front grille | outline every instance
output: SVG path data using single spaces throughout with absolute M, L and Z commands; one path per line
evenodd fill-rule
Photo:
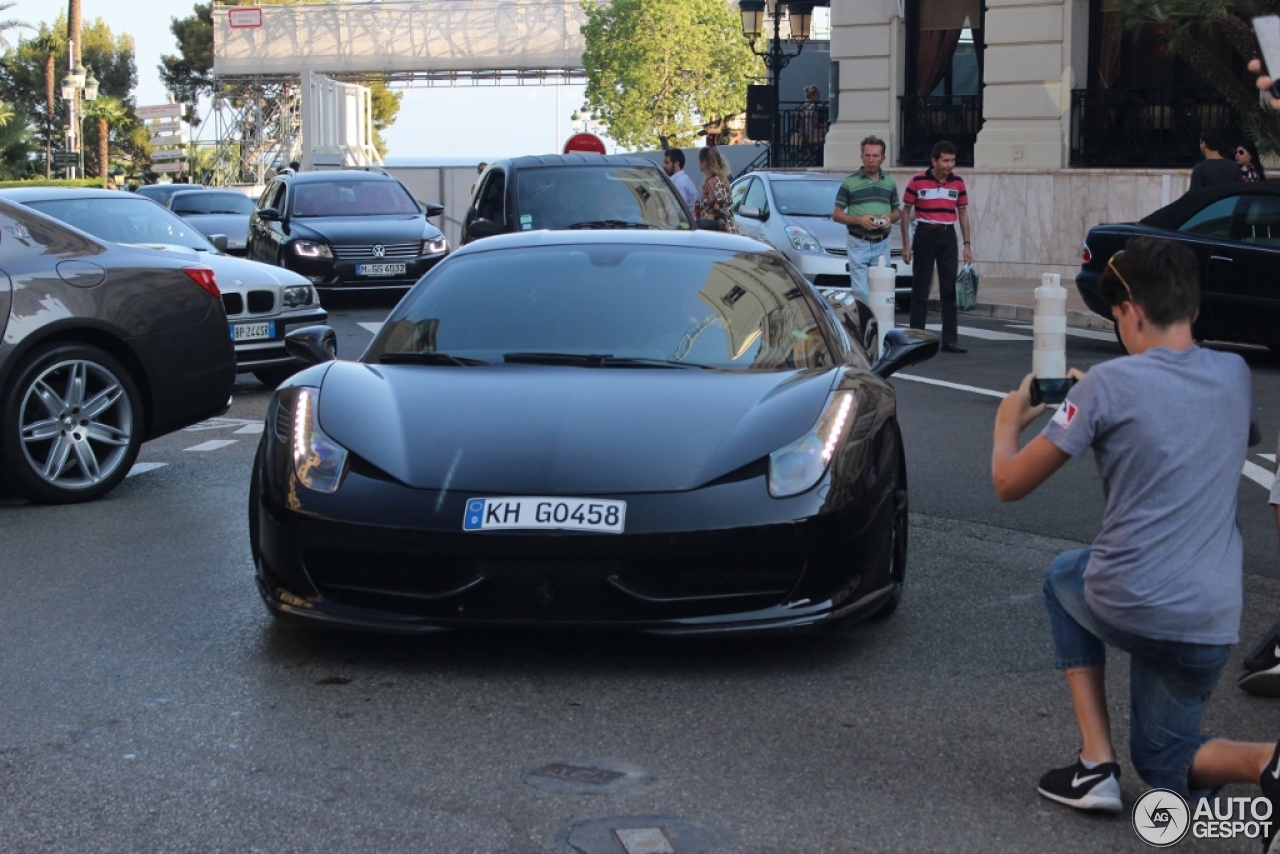
M 824 247 L 824 251 L 829 254 L 840 256 L 847 256 L 847 247 Z
M 272 313 L 275 309 L 275 292 L 270 290 L 252 290 L 247 293 L 248 309 L 248 314 L 252 315 Z M 244 295 L 237 293 L 222 293 L 225 314 L 229 317 L 245 314 L 245 302 Z
M 850 285 L 850 279 L 848 275 L 818 274 L 815 278 L 814 283 L 816 287 L 823 288 L 849 289 Z
M 377 244 L 335 245 L 331 248 L 338 259 L 349 260 L 413 258 L 423 254 L 423 240 L 409 243 L 395 244 Z M 383 249 L 383 255 L 375 254 L 374 245 L 380 245 Z

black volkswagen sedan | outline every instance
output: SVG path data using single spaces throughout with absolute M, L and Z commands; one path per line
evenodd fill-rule
M 127 247 L 98 239 L 22 205 L 0 199 L 0 479 L 5 487 L 39 503 L 66 503 L 90 500 L 104 495 L 126 477 L 143 442 L 224 412 L 237 374 L 235 356 L 213 269 L 196 261 L 159 250 Z
M 403 298 L 359 361 L 326 361 L 327 326 L 292 333 L 292 344 L 317 362 L 279 388 L 270 405 L 250 487 L 249 527 L 260 593 L 273 615 L 303 622 L 413 633 L 468 625 L 611 626 L 672 635 L 794 629 L 894 612 L 901 597 L 907 558 L 907 463 L 889 374 L 935 353 L 939 342 L 930 332 L 891 331 L 885 357 L 873 365 L 837 313 L 776 250 L 748 238 L 702 232 L 540 231 L 489 238 L 464 247 L 426 276 Z
M 447 240 L 427 218 L 444 212 L 441 204 L 420 205 L 400 181 L 383 171 L 342 170 L 283 174 L 270 181 L 249 220 L 247 254 L 248 258 L 285 267 L 304 276 L 319 290 L 407 288 L 448 254 Z
M 1086 305 L 1097 314 L 1112 320 L 1111 309 L 1099 294 L 1097 284 L 1109 260 L 1132 237 L 1141 235 L 1172 239 L 1191 249 L 1198 259 L 1202 308 L 1192 330 L 1198 339 L 1265 345 L 1280 352 L 1280 296 L 1273 284 L 1280 265 L 1280 179 L 1194 190 L 1137 222 L 1100 225 L 1090 229 L 1086 238 L 1081 269 L 1076 278 L 1077 287 Z

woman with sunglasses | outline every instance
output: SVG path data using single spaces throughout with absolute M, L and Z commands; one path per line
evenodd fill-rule
M 1259 158 L 1256 145 L 1249 141 L 1244 141 L 1236 146 L 1234 153 L 1234 160 L 1240 168 L 1242 180 L 1246 182 L 1254 182 L 1266 179 L 1265 172 Z

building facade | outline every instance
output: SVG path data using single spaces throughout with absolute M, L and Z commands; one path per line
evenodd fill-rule
M 886 140 L 889 170 L 901 183 L 928 164 L 929 151 L 938 139 L 949 139 L 959 148 L 959 172 L 969 185 L 975 256 L 985 276 L 1038 278 L 1043 271 L 1072 276 L 1079 267 L 1082 239 L 1093 224 L 1138 219 L 1185 192 L 1191 166 L 1200 158 L 1197 142 L 1201 128 L 1221 129 L 1233 144 L 1239 137 L 1239 117 L 1172 51 L 1158 26 L 1123 33 L 1116 14 L 1105 10 L 1103 0 L 831 0 L 831 54 L 839 84 L 824 156 L 827 171 L 848 172 L 860 167 L 860 139 L 873 134 Z M 1211 52 L 1238 64 L 1227 46 L 1203 36 Z

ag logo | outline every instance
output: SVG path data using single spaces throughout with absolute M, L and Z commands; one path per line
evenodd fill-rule
M 374 257 L 378 257 L 380 258 L 385 256 L 385 247 L 379 244 L 372 247 L 372 253 Z
M 1135 803 L 1132 814 L 1132 824 L 1139 837 L 1145 842 L 1155 847 L 1169 847 L 1181 841 L 1188 832 L 1190 815 L 1186 801 L 1178 794 L 1166 789 L 1154 789 L 1147 792 Z

